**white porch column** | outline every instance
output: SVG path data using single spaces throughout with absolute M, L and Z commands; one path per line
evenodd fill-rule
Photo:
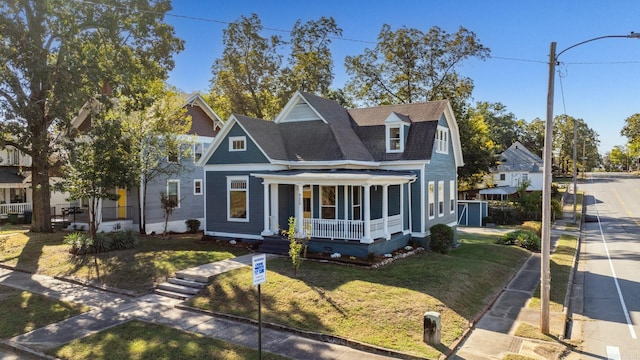
M 296 202 L 295 200 L 296 208 L 295 212 L 296 216 L 296 232 L 298 236 L 302 237 L 304 232 L 304 213 L 303 194 L 303 190 L 304 186 L 301 184 L 296 184 Z
M 278 234 L 278 218 L 279 220 L 278 201 L 279 197 L 278 188 L 279 188 L 277 182 L 276 184 L 272 183 L 271 186 L 271 219 L 274 219 L 271 223 L 271 227 L 270 229 L 273 234 Z
M 261 234 L 263 236 L 267 236 L 274 235 L 270 228 L 270 207 L 269 196 L 270 184 L 264 180 L 263 185 L 263 217 L 264 225 L 263 230 Z
M 400 187 L 400 205 L 402 222 L 403 234 L 405 235 L 409 233 L 410 231 L 406 229 L 405 228 L 405 219 L 407 215 L 407 212 L 405 212 L 404 201 L 404 191 L 405 185 L 408 187 L 412 184 L 410 183 L 406 183 L 408 184 L 401 184 Z
M 383 231 L 385 235 L 386 240 L 390 240 L 391 238 L 391 234 L 389 233 L 388 224 L 388 190 L 389 186 L 390 185 L 387 184 L 383 185 L 383 202 L 382 207 L 383 207 L 382 211 L 383 223 Z
M 371 192 L 370 191 L 371 185 L 367 184 L 368 185 L 364 185 L 363 205 L 364 215 L 364 235 L 360 242 L 363 243 L 372 243 L 373 239 L 371 237 L 371 219 L 370 200 L 370 196 Z

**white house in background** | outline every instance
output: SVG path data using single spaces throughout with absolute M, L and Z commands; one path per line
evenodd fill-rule
M 24 182 L 30 171 L 32 161 L 30 156 L 11 146 L 8 146 L 0 150 L 0 218 L 6 218 L 8 213 L 22 213 L 31 210 L 32 197 L 30 185 Z
M 499 155 L 499 164 L 492 172 L 494 184 L 498 187 L 511 187 L 516 188 L 524 181 L 530 181 L 527 191 L 541 191 L 543 187 L 543 160 L 529 150 L 521 142 L 514 142 L 509 148 Z

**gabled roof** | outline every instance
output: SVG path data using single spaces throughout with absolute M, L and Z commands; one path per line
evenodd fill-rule
M 320 162 L 369 164 L 374 165 L 381 161 L 409 160 L 426 161 L 431 159 L 438 123 L 441 119 L 445 119 L 450 130 L 456 165 L 463 166 L 457 125 L 448 101 L 444 100 L 417 104 L 396 105 L 362 109 L 347 109 L 334 101 L 307 93 L 297 91 L 273 122 L 234 114 L 227 121 L 220 134 L 200 160 L 203 166 L 234 125 L 239 124 L 270 161 L 301 162 Z M 390 153 L 386 152 L 385 121 L 391 116 L 395 116 L 403 123 L 409 125 L 404 152 Z
M 0 166 L 0 184 L 11 184 L 15 185 L 18 184 L 22 184 L 25 179 L 24 174 L 20 172 L 20 168 L 16 166 Z
M 499 156 L 501 162 L 497 167 L 497 171 L 503 172 L 514 171 L 541 172 L 543 167 L 543 160 L 538 156 L 534 154 L 521 143 L 517 141 L 502 153 Z

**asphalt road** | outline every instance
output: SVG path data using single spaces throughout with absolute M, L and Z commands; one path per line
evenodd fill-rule
M 640 179 L 637 175 L 622 173 L 587 173 L 587 182 L 578 185 L 578 189 L 586 192 L 587 216 L 584 228 L 580 270 L 584 272 L 584 303 L 583 314 L 586 319 L 582 326 L 582 354 L 584 359 L 640 359 L 640 186 Z

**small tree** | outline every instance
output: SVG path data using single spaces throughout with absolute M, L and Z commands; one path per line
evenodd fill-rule
M 454 233 L 452 228 L 445 224 L 435 224 L 430 229 L 430 247 L 432 251 L 444 254 L 447 254 L 453 246 Z
M 167 232 L 168 220 L 172 214 L 174 209 L 178 206 L 178 199 L 174 196 L 168 195 L 164 192 L 161 192 L 160 196 L 161 206 L 164 211 L 165 215 L 164 228 L 163 232 L 163 236 L 166 236 Z
M 288 218 L 288 230 L 283 230 L 282 233 L 288 238 L 289 242 L 289 255 L 291 259 L 293 265 L 294 271 L 294 275 L 297 275 L 297 271 L 301 264 L 305 256 L 306 250 L 306 241 L 310 239 L 311 233 L 310 228 L 306 233 L 306 239 L 298 238 L 296 235 L 296 226 L 297 220 L 293 217 Z

